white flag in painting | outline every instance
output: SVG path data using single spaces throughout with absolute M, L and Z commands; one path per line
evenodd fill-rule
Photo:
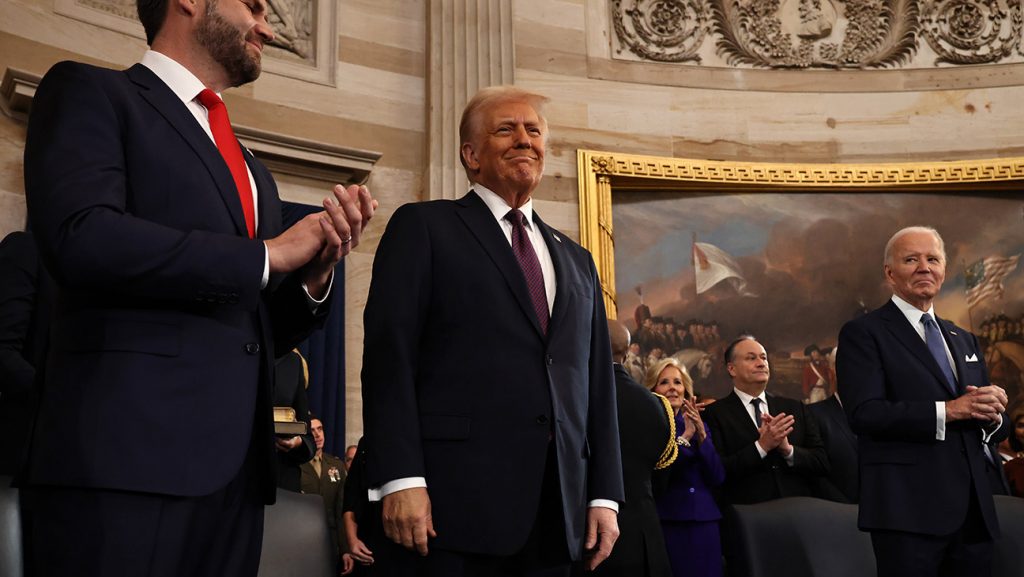
M 727 279 L 740 296 L 757 296 L 746 289 L 746 281 L 733 257 L 716 246 L 709 243 L 693 242 L 693 257 L 697 294 L 703 293 Z

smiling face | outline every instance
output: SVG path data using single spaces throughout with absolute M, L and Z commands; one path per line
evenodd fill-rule
M 534 108 L 527 102 L 514 100 L 499 100 L 481 109 L 475 119 L 473 137 L 462 145 L 463 159 L 475 181 L 495 192 L 516 209 L 525 203 L 542 178 L 544 168 L 545 146 L 545 124 Z
M 765 390 L 770 376 L 770 370 L 767 355 L 763 346 L 755 340 L 746 339 L 737 343 L 732 350 L 732 357 L 726 366 L 736 388 L 752 396 L 758 396 Z
M 261 60 L 263 45 L 273 39 L 274 35 L 267 21 L 267 7 L 266 0 L 209 0 L 205 12 L 196 29 L 196 41 L 207 51 L 209 55 L 224 71 L 230 86 L 238 86 L 253 81 L 259 77 L 261 70 Z
M 669 365 L 664 368 L 660 373 L 652 392 L 665 396 L 669 401 L 670 405 L 676 413 L 679 411 L 683 404 L 684 399 L 689 398 L 690 394 L 686 386 L 685 378 L 679 368 Z
M 884 268 L 886 279 L 896 295 L 922 311 L 927 311 L 942 285 L 945 273 L 945 256 L 941 244 L 934 234 L 925 231 L 919 232 L 907 232 L 896 239 L 893 243 Z

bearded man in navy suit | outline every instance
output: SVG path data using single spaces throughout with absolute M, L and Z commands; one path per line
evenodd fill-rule
M 33 575 L 255 576 L 260 555 L 264 503 L 273 502 L 275 481 L 272 412 L 274 358 L 304 338 L 326 314 L 334 266 L 356 243 L 376 204 L 365 189 L 337 186 L 321 211 L 284 231 L 277 189 L 269 172 L 235 139 L 215 93 L 252 81 L 259 75 L 263 44 L 272 39 L 265 0 L 138 0 L 138 10 L 151 48 L 137 65 L 120 72 L 67 61 L 54 65 L 39 85 L 30 119 L 25 154 L 25 178 L 29 215 L 43 259 L 58 283 L 50 349 L 28 472 L 34 506 L 28 561 Z
M 362 377 L 368 484 L 374 499 L 383 499 L 384 548 L 374 548 L 378 569 L 386 574 L 446 576 L 566 574 L 570 562 L 587 554 L 591 568 L 607 557 L 618 534 L 616 511 L 623 494 L 612 360 L 601 289 L 590 253 L 540 220 L 531 197 L 543 174 L 547 124 L 540 110 L 546 98 L 511 87 L 493 87 L 479 92 L 466 107 L 460 127 L 462 160 L 473 187 L 461 200 L 407 204 L 394 213 L 377 251 L 365 314 L 365 341 Z
M 950 576 L 977 577 L 991 574 L 993 541 L 1000 534 L 991 492 L 985 472 L 985 443 L 1005 438 L 1008 428 L 1003 414 L 1008 397 L 1000 387 L 990 385 L 977 339 L 973 334 L 935 315 L 933 303 L 944 281 L 946 261 L 944 243 L 936 230 L 924 227 L 908 227 L 897 232 L 884 248 L 884 275 L 894 294 L 886 305 L 846 324 L 839 334 L 837 373 L 843 405 L 859 443 L 860 496 L 859 527 L 871 533 L 879 576 Z

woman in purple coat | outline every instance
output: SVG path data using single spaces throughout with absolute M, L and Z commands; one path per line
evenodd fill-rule
M 713 445 L 710 432 L 701 419 L 695 400 L 691 378 L 683 367 L 673 358 L 666 358 L 651 366 L 647 374 L 646 384 L 649 389 L 666 397 L 674 411 L 679 455 L 675 462 L 667 471 L 667 489 L 655 498 L 674 577 L 720 577 L 722 573 L 721 549 L 718 526 L 721 515 L 711 491 L 722 483 L 725 475 L 723 466 Z

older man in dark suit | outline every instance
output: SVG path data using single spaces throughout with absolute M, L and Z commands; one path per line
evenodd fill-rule
M 840 332 L 837 365 L 839 388 L 850 423 L 859 440 L 861 490 L 859 528 L 871 532 L 880 577 L 901 576 L 983 576 L 991 574 L 993 540 L 1000 535 L 990 486 L 985 473 L 985 443 L 1005 439 L 1007 428 L 1003 414 L 1008 397 L 1001 388 L 990 385 L 976 336 L 935 315 L 933 303 L 944 281 L 946 258 L 944 243 L 936 230 L 924 227 L 907 227 L 894 234 L 885 247 L 883 271 L 894 295 L 883 307 L 847 323 Z
M 382 500 L 384 528 L 390 538 L 426 557 L 405 559 L 411 565 L 404 574 L 489 575 L 565 569 L 588 549 L 592 567 L 607 557 L 617 536 L 616 509 L 623 496 L 614 385 L 602 293 L 590 253 L 539 219 L 531 196 L 542 178 L 547 128 L 540 110 L 545 98 L 509 86 L 482 90 L 468 103 L 460 126 L 462 159 L 474 187 L 462 199 L 404 205 L 393 216 L 377 250 L 365 316 L 365 348 L 362 377 L 369 485 Z M 375 548 L 380 569 L 402 557 Z
M 259 75 L 262 46 L 272 38 L 265 1 L 139 0 L 139 15 L 152 48 L 129 70 L 114 71 L 72 62 L 57 63 L 40 82 L 30 119 L 25 152 L 25 180 L 30 221 L 43 259 L 59 286 L 49 356 L 28 473 L 37 505 L 30 558 L 35 575 L 255 575 L 258 566 L 264 505 L 275 496 L 271 404 L 274 357 L 302 339 L 326 313 L 334 265 L 354 246 L 374 206 L 368 192 L 337 186 L 325 209 L 284 231 L 277 189 L 269 172 L 235 139 L 219 91 L 252 81 Z

